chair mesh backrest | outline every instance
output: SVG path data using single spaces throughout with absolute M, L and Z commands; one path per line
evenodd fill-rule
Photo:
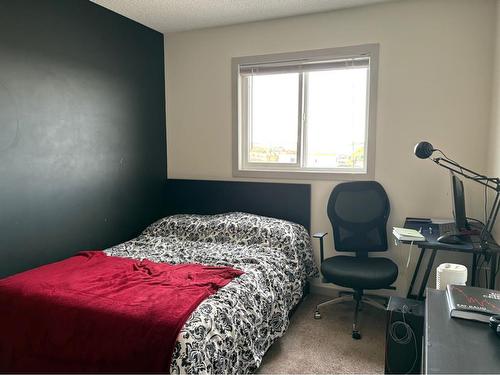
M 382 185 L 374 181 L 357 181 L 338 184 L 333 190 L 330 196 L 327 209 L 327 213 L 333 228 L 335 247 L 336 251 L 347 251 L 360 253 L 374 251 L 387 251 L 387 235 L 386 226 L 390 211 L 389 199 Z

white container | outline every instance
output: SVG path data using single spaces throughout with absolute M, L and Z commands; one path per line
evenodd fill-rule
M 446 290 L 446 286 L 449 284 L 458 285 L 466 285 L 467 277 L 467 269 L 464 265 L 449 263 L 443 263 L 438 266 L 436 272 L 436 289 L 441 290 Z

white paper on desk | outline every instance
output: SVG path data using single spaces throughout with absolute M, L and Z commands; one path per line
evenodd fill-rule
M 454 219 L 450 218 L 431 218 L 431 223 L 434 224 L 445 224 L 454 223 L 455 221 Z

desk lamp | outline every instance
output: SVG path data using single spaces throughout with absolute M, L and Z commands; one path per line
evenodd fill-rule
M 488 238 L 490 238 L 493 227 L 500 208 L 500 178 L 496 177 L 488 177 L 464 167 L 448 157 L 440 150 L 433 147 L 429 142 L 421 141 L 415 147 L 414 152 L 417 157 L 421 159 L 426 159 L 431 157 L 434 152 L 438 152 L 443 156 L 431 158 L 433 162 L 440 166 L 466 178 L 474 181 L 482 185 L 495 191 L 496 193 L 493 205 L 480 235 L 481 245 L 481 250 L 486 250 L 488 247 Z

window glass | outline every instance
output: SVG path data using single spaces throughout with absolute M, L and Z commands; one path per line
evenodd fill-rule
M 306 104 L 305 115 L 306 143 L 305 166 L 316 168 L 364 168 L 365 156 L 366 122 L 367 88 L 368 68 L 354 68 L 352 69 L 339 69 L 328 71 L 313 72 L 307 73 Z
M 249 136 L 248 161 L 254 163 L 297 163 L 299 96 L 299 73 L 286 74 L 257 75 L 247 78 L 249 90 L 248 101 L 248 132 Z

